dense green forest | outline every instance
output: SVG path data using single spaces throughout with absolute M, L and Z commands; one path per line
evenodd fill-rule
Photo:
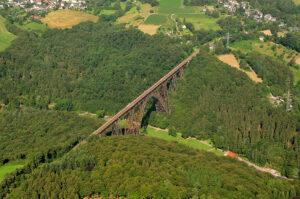
M 119 110 L 185 58 L 192 51 L 189 47 L 182 45 L 177 41 L 161 35 L 157 35 L 152 37 L 132 28 L 126 29 L 122 26 L 115 26 L 101 21 L 98 23 L 86 22 L 67 30 L 47 29 L 41 37 L 34 33 L 22 33 L 5 52 L 0 53 L 0 101 L 9 108 L 17 108 L 21 105 L 35 107 L 41 109 L 47 109 L 49 104 L 56 103 L 55 109 L 66 110 L 85 110 L 93 112 L 104 110 L 109 113 L 113 113 Z
M 79 141 L 86 137 L 104 122 L 101 120 L 85 117 L 76 116 L 76 114 L 64 111 L 39 111 L 30 109 L 26 109 L 21 111 L 0 112 L 0 165 L 8 161 L 16 159 L 25 159 L 30 160 L 37 156 L 46 154 L 50 159 L 57 156 L 60 156 L 74 146 Z
M 210 138 L 216 146 L 226 150 L 228 149 L 243 155 L 253 161 L 263 165 L 271 165 L 276 168 L 284 175 L 291 177 L 298 178 L 299 174 L 299 150 L 300 136 L 296 129 L 296 120 L 292 115 L 287 113 L 283 105 L 276 107 L 269 102 L 266 97 L 269 93 L 268 89 L 265 85 L 253 83 L 245 74 L 230 67 L 220 62 L 213 56 L 201 51 L 200 55 L 193 59 L 190 65 L 185 71 L 185 77 L 180 81 L 177 93 L 170 93 L 170 102 L 171 114 L 167 116 L 151 114 L 149 122 L 155 125 L 161 124 L 165 127 L 173 128 L 182 133 L 184 137 L 193 136 L 202 139 Z M 284 82 L 289 73 L 282 77 L 282 71 L 274 71 L 274 81 L 280 81 Z M 272 65 L 268 65 L 265 70 L 270 72 Z M 272 81 L 268 77 L 266 74 L 266 81 Z M 268 58 L 262 58 L 261 61 Z
M 21 180 L 21 185 L 5 198 L 17 198 L 21 195 L 23 199 L 48 198 L 79 198 L 96 195 L 104 197 L 145 198 L 231 198 L 259 198 L 263 199 L 272 198 L 289 198 L 296 195 L 299 190 L 293 182 L 278 180 L 265 173 L 259 172 L 234 159 L 218 157 L 213 154 L 197 150 L 175 143 L 170 143 L 160 140 L 143 136 L 113 136 L 93 139 L 78 150 L 73 151 L 61 159 L 37 169 L 27 177 Z

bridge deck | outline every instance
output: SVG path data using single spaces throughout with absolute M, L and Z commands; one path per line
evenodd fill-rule
M 198 50 L 195 52 L 178 65 L 167 74 L 158 81 L 143 93 L 130 103 L 124 108 L 110 119 L 110 120 L 105 123 L 99 128 L 92 133 L 92 135 L 99 135 L 102 133 L 119 119 L 123 116 L 134 107 L 139 103 L 147 96 L 150 94 L 161 85 L 166 81 L 168 80 L 176 73 L 186 64 L 195 56 L 199 53 L 199 50 Z

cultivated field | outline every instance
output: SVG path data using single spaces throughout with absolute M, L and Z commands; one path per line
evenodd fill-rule
M 293 50 L 287 48 L 281 45 L 273 43 L 274 42 L 262 42 L 258 40 L 245 40 L 233 44 L 232 47 L 240 50 L 246 52 L 256 51 L 262 54 L 270 56 L 279 59 L 280 61 L 284 61 L 287 63 L 291 61 L 291 59 L 295 59 L 296 65 L 298 63 L 299 67 L 298 69 L 294 68 L 289 68 L 293 71 L 295 82 L 296 84 L 300 79 L 300 54 Z M 278 58 L 281 57 L 283 58 Z
M 148 4 L 142 4 L 139 2 L 135 3 L 141 8 L 140 11 L 138 11 L 135 9 L 134 8 L 129 11 L 123 16 L 117 19 L 117 23 L 124 23 L 128 25 L 137 26 L 138 26 L 144 23 L 145 19 L 150 15 L 150 10 L 156 11 L 154 10 L 156 9 L 150 6 L 152 5 Z
M 167 21 L 167 17 L 163 15 L 155 14 L 151 15 L 146 19 L 147 20 L 143 23 L 145 24 L 160 25 L 164 25 Z
M 196 30 L 204 29 L 211 30 L 216 30 L 220 29 L 219 25 L 216 23 L 218 19 L 204 15 L 204 13 L 200 10 L 204 7 L 196 6 L 184 6 L 183 1 L 184 0 L 160 0 L 159 8 L 158 9 L 158 13 L 166 15 L 169 15 L 174 14 L 175 18 L 179 18 L 182 22 L 184 18 L 187 22 L 191 22 L 194 26 Z
M 262 33 L 268 36 L 272 36 L 272 34 L 270 30 L 265 30 L 260 32 L 262 32 Z
M 143 24 L 139 26 L 138 25 L 138 29 L 145 33 L 150 34 L 148 35 L 152 35 L 156 34 L 157 30 L 160 26 L 161 25 L 149 25 Z
M 90 14 L 78 11 L 64 10 L 60 10 L 49 13 L 45 18 L 41 19 L 41 21 L 45 24 L 46 24 L 51 28 L 69 28 L 82 22 L 89 21 L 97 22 L 98 18 L 99 17 Z
M 161 139 L 168 141 L 174 141 L 196 149 L 214 152 L 216 154 L 222 156 L 224 155 L 224 153 L 218 150 L 217 150 L 210 146 L 203 143 L 198 140 L 194 139 L 186 139 L 182 138 L 181 134 L 178 133 L 176 137 L 171 136 L 165 131 L 157 130 L 153 128 L 149 127 L 147 127 L 147 136 L 153 137 Z
M 246 73 L 251 80 L 255 82 L 262 82 L 262 79 L 258 77 L 256 73 L 253 70 L 249 71 L 248 71 L 241 69 L 239 64 L 234 55 L 230 54 L 225 54 L 227 55 L 222 55 L 218 56 L 218 59 L 223 62 L 231 66 L 232 67 L 244 72 L 245 73 Z
M 5 23 L 5 19 L 0 15 L 0 51 L 2 51 L 6 49 L 6 48 L 10 46 L 11 42 L 17 37 L 15 35 L 9 32 L 8 31 L 5 26 L 4 21 Z
M 4 179 L 5 175 L 11 173 L 16 169 L 21 167 L 24 166 L 20 164 L 8 163 L 2 166 L 0 166 L 0 182 Z

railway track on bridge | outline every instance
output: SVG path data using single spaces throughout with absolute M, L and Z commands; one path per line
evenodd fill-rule
M 174 74 L 176 74 L 187 64 L 192 60 L 192 58 L 196 56 L 199 52 L 197 49 L 194 53 L 184 60 L 178 65 L 149 88 L 120 111 L 109 120 L 92 133 L 90 136 L 95 135 L 100 135 L 107 129 L 115 123 L 125 115 L 137 105 L 140 103 L 147 97 L 163 84 L 172 78 Z M 72 149 L 77 149 L 80 145 L 85 143 L 88 141 L 84 140 L 78 144 Z

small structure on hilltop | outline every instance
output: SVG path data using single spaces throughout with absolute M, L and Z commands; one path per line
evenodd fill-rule
M 264 41 L 264 36 L 259 36 L 259 40 L 262 41 Z
M 225 153 L 225 157 L 226 156 L 233 158 L 237 158 L 236 159 L 238 158 L 238 154 L 228 151 L 229 152 Z

